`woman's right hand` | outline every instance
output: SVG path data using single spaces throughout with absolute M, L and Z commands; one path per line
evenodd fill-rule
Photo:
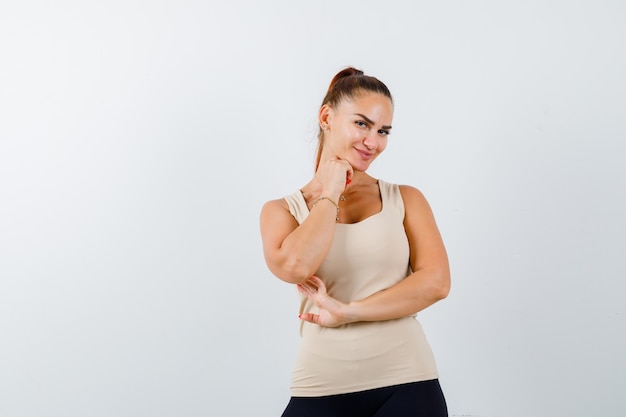
M 322 184 L 322 195 L 327 196 L 337 201 L 339 197 L 344 191 L 347 185 L 352 181 L 353 173 L 353 169 L 349 162 L 345 160 L 335 158 L 320 163 L 314 177 Z

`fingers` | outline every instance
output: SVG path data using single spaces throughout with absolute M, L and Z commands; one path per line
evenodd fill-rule
M 322 185 L 328 191 L 336 190 L 336 192 L 343 192 L 346 186 L 352 182 L 353 173 L 353 169 L 350 163 L 346 160 L 335 157 L 326 161 L 318 167 L 315 177 Z
M 305 283 L 298 284 L 298 290 L 305 295 L 309 296 L 313 296 L 318 291 L 318 287 L 312 283 L 308 281 L 303 282 Z
M 297 287 L 297 288 L 300 293 L 301 294 L 307 297 L 311 297 L 312 296 L 312 292 L 309 288 L 302 284 L 298 284 Z
M 322 294 L 327 295 L 326 287 L 324 283 L 320 278 L 315 276 L 311 276 L 308 280 L 302 283 L 298 284 L 298 288 L 300 292 L 308 296 L 312 296 L 316 294 Z
M 317 314 L 309 313 L 303 313 L 298 316 L 301 320 L 326 327 L 335 327 L 341 324 L 341 304 L 328 295 L 324 281 L 316 276 L 311 276 L 309 279 L 297 285 L 298 291 L 303 295 L 313 302 L 318 309 Z
M 320 319 L 319 315 L 310 313 L 303 313 L 298 316 L 301 320 L 312 323 L 316 324 L 320 324 Z
M 325 289 L 325 285 L 324 283 L 319 277 L 315 276 L 311 276 L 311 278 L 307 281 L 313 282 L 317 288 L 321 288 Z
M 297 285 L 298 292 L 304 296 L 311 300 L 319 309 L 326 309 L 332 306 L 333 299 L 327 293 L 325 285 L 321 279 L 315 276 L 313 276 L 306 281 Z

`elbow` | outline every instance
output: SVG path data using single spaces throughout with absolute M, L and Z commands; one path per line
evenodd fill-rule
M 440 271 L 437 275 L 437 279 L 432 280 L 432 292 L 435 302 L 442 300 L 448 297 L 451 287 L 451 283 L 450 274 L 448 270 L 444 271 Z
M 304 282 L 309 278 L 312 276 L 310 275 L 305 275 L 294 273 L 290 273 L 292 274 L 287 274 L 277 275 L 279 279 L 289 284 L 300 284 Z
M 281 265 L 275 265 L 275 267 L 271 269 L 275 276 L 276 276 L 283 281 L 292 284 L 298 284 L 304 282 L 312 276 L 314 272 L 305 266 L 301 259 L 294 257 L 293 258 L 284 260 Z
M 437 293 L 436 294 L 437 301 L 440 301 L 448 297 L 450 290 L 450 286 L 448 285 L 449 286 L 441 287 L 439 288 Z

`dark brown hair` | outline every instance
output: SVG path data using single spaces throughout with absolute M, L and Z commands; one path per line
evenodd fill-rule
M 357 97 L 364 92 L 377 93 L 387 97 L 393 103 L 392 95 L 386 85 L 375 77 L 365 75 L 364 72 L 353 67 L 348 67 L 337 73 L 333 78 L 329 86 L 320 108 L 326 105 L 336 109 L 343 100 L 351 100 Z M 324 133 L 320 126 L 318 134 L 318 147 L 315 166 L 316 170 L 320 162 L 324 141 Z

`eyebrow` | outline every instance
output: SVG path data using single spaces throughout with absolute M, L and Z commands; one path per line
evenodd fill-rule
M 370 119 L 366 116 L 362 114 L 358 113 L 354 114 L 361 117 L 366 121 L 366 122 L 372 125 L 376 124 Z M 382 126 L 382 129 L 384 129 L 388 130 L 392 128 L 392 126 Z

